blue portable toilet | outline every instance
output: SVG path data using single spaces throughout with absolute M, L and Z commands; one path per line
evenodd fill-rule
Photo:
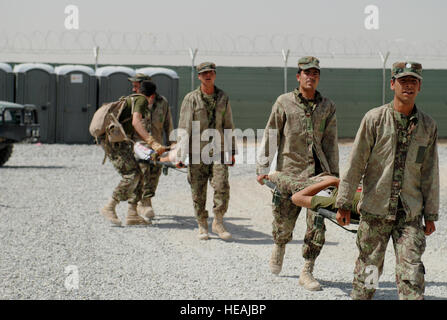
M 133 77 L 136 73 L 134 69 L 122 66 L 104 66 L 106 67 L 101 67 L 96 70 L 96 76 L 98 80 L 98 102 L 97 106 L 98 108 L 105 103 L 114 101 L 118 100 L 122 96 L 126 96 L 132 93 L 132 83 L 128 79 L 129 77 Z
M 174 70 L 165 68 L 155 67 L 145 67 L 145 68 L 136 69 L 136 73 L 142 73 L 151 77 L 153 82 L 156 84 L 158 93 L 163 96 L 168 100 L 170 106 L 173 119 L 174 127 L 177 127 L 178 102 L 179 80 L 179 76 Z
M 38 119 L 40 126 L 40 141 L 46 143 L 54 143 L 56 130 L 56 78 L 53 67 L 47 64 L 35 63 L 26 63 L 14 65 L 13 71 L 16 77 L 15 94 L 15 102 L 21 104 L 32 104 L 36 106 L 38 115 Z
M 55 68 L 57 87 L 57 109 L 56 142 L 61 143 L 80 144 L 93 143 L 94 139 L 89 132 L 89 128 L 90 122 L 96 110 L 97 98 L 97 81 L 94 70 L 88 66 L 78 65 L 63 65 Z

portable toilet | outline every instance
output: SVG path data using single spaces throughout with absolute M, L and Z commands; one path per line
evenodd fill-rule
M 136 69 L 136 73 L 142 73 L 150 76 L 157 87 L 157 92 L 168 100 L 170 106 L 173 119 L 174 126 L 176 129 L 178 120 L 177 118 L 178 110 L 178 101 L 179 81 L 179 77 L 175 71 L 171 69 L 156 67 L 148 67 L 144 68 Z
M 36 106 L 38 115 L 38 119 L 40 126 L 40 141 L 46 143 L 54 143 L 56 139 L 55 135 L 56 133 L 56 78 L 53 67 L 47 64 L 33 63 L 19 64 L 14 66 L 13 71 L 16 75 L 15 98 L 15 102 L 21 104 L 32 104 Z
M 96 76 L 98 80 L 98 102 L 97 107 L 101 106 L 105 103 L 114 101 L 118 100 L 122 96 L 126 96 L 132 93 L 132 84 L 127 78 L 132 77 L 136 74 L 135 70 L 127 67 L 119 66 L 104 66 L 106 67 L 101 67 L 96 70 Z
M 55 68 L 57 87 L 57 109 L 56 142 L 61 143 L 71 143 L 75 144 L 93 143 L 94 139 L 89 132 L 89 128 L 90 122 L 96 110 L 97 92 L 97 81 L 94 70 L 88 66 L 78 65 L 63 65 Z
M 14 74 L 12 69 L 10 65 L 5 63 L 0 63 L 0 100 L 3 101 L 14 102 Z

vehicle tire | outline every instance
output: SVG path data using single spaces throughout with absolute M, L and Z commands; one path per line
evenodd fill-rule
M 11 155 L 13 150 L 13 144 L 8 144 L 0 148 L 0 166 L 7 162 Z

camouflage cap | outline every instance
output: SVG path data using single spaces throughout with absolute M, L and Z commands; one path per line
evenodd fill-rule
M 152 80 L 151 77 L 148 76 L 142 73 L 138 73 L 133 77 L 129 77 L 128 80 L 132 82 L 140 82 L 146 80 Z
M 408 62 L 395 62 L 392 67 L 391 72 L 392 79 L 393 78 L 398 78 L 406 76 L 413 76 L 421 80 L 423 79 L 422 76 L 422 65 L 419 63 L 406 61 Z
M 301 58 L 298 60 L 298 69 L 304 70 L 312 68 L 316 68 L 316 69 L 320 70 L 319 61 L 316 57 L 310 56 L 306 56 Z
M 210 62 L 203 62 L 197 66 L 197 71 L 199 74 L 203 72 L 210 71 L 216 71 L 216 65 L 214 63 Z

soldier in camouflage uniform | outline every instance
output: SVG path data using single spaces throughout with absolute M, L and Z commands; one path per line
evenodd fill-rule
M 154 96 L 150 98 L 153 102 L 148 107 L 142 121 L 147 132 L 151 133 L 151 134 L 157 142 L 161 144 L 163 141 L 163 135 L 164 133 L 168 141 L 167 145 L 170 146 L 169 137 L 170 134 L 173 129 L 173 122 L 169 104 L 166 98 L 154 92 Z M 151 199 L 155 194 L 161 172 L 161 167 L 142 163 L 140 163 L 140 167 L 143 177 L 143 182 L 141 201 L 138 203 L 137 210 L 140 216 L 144 217 L 148 224 L 155 215 L 152 205 Z M 152 78 L 142 73 L 138 73 L 133 77 L 129 77 L 128 80 L 132 82 L 132 92 L 137 93 L 143 81 L 151 81 Z
M 298 60 L 298 70 L 297 79 L 299 83 L 299 87 L 293 91 L 279 96 L 272 109 L 266 128 L 258 157 L 257 172 L 257 179 L 259 183 L 263 184 L 262 180 L 266 178 L 274 155 L 276 150 L 269 150 L 270 140 L 276 138 L 276 144 L 278 153 L 276 171 L 285 173 L 292 179 L 300 177 L 308 178 L 326 172 L 335 176 L 339 174 L 339 161 L 336 116 L 336 111 L 334 103 L 320 94 L 316 89 L 320 78 L 319 60 L 314 57 L 304 57 Z M 277 274 L 281 271 L 286 244 L 291 241 L 294 227 L 301 208 L 296 206 L 287 198 L 281 198 L 274 201 L 273 214 L 273 238 L 275 243 L 270 261 L 270 268 L 272 273 Z M 315 261 L 321 250 L 325 240 L 325 226 L 318 228 L 314 225 L 315 213 L 308 209 L 306 218 L 307 228 L 304 240 L 303 253 L 305 263 L 298 283 L 308 290 L 321 290 L 320 285 L 314 278 L 312 274 Z M 276 137 L 271 133 L 276 130 Z
M 357 235 L 357 244 L 359 253 L 354 272 L 353 289 L 350 296 L 354 299 L 371 299 L 374 295 L 378 278 L 382 272 L 385 253 L 389 239 L 392 238 L 396 257 L 396 282 L 400 299 L 423 299 L 425 286 L 424 281 L 425 270 L 421 258 L 426 246 L 425 236 L 435 231 L 434 221 L 438 220 L 439 200 L 439 175 L 437 145 L 437 126 L 434 120 L 415 105 L 415 100 L 421 88 L 422 72 L 421 64 L 414 62 L 398 62 L 393 64 L 392 71 L 391 88 L 395 93 L 393 101 L 383 106 L 372 109 L 364 116 L 356 136 L 349 162 L 348 170 L 343 174 L 340 184 L 336 204 L 338 208 L 337 219 L 341 225 L 349 224 L 350 216 L 347 206 L 351 201 L 356 187 L 363 175 L 363 196 L 359 205 L 361 219 Z
M 112 196 L 107 205 L 102 208 L 100 212 L 109 221 L 116 225 L 121 225 L 121 222 L 116 213 L 116 205 L 121 201 L 128 201 L 128 211 L 126 221 L 126 225 L 144 225 L 148 224 L 137 212 L 137 203 L 141 199 L 142 189 L 142 173 L 134 155 L 132 142 L 128 141 L 110 143 L 103 138 L 101 144 L 104 149 L 106 154 L 116 169 L 122 177 L 121 181 L 114 191 Z M 126 98 L 126 105 L 119 119 L 127 136 L 134 140 L 138 138 L 144 141 L 159 154 L 161 155 L 166 149 L 154 139 L 146 130 L 142 122 L 142 115 L 147 114 L 148 102 L 150 96 L 154 94 L 156 86 L 149 81 L 143 81 L 138 95 L 132 95 Z
M 198 77 L 201 83 L 199 87 L 185 96 L 181 108 L 178 129 L 184 132 L 184 136 L 179 138 L 178 147 L 179 145 L 178 167 L 189 154 L 188 179 L 191 187 L 194 209 L 199 228 L 198 239 L 205 240 L 209 238 L 208 229 L 208 212 L 206 208 L 206 199 L 208 180 L 214 190 L 214 203 L 213 207 L 214 219 L 212 225 L 212 231 L 225 240 L 231 239 L 231 235 L 225 228 L 223 224 L 223 218 L 228 208 L 230 193 L 230 186 L 228 180 L 228 165 L 234 165 L 234 156 L 236 152 L 235 140 L 233 136 L 230 147 L 226 142 L 224 130 L 233 131 L 234 127 L 231 108 L 228 95 L 214 85 L 216 77 L 216 65 L 211 62 L 204 62 L 197 66 Z M 220 135 L 220 142 L 216 137 L 213 142 L 218 148 L 217 152 L 207 149 L 210 141 L 201 141 L 202 133 L 208 129 L 215 129 Z M 195 130 L 194 126 L 200 124 L 199 132 L 194 136 Z M 209 155 L 214 157 L 212 162 L 203 160 Z M 227 154 L 231 157 L 230 161 L 225 160 Z
M 160 144 L 163 144 L 163 135 L 165 135 L 167 142 L 167 146 L 171 146 L 171 141 L 169 141 L 169 137 L 174 128 L 171 111 L 167 99 L 155 92 L 149 99 L 149 104 L 142 115 L 142 121 L 146 131 L 150 133 L 154 140 Z M 140 163 L 140 167 L 143 175 L 143 181 L 141 201 L 138 204 L 137 208 L 139 215 L 145 218 L 149 222 L 155 215 L 152 205 L 151 198 L 154 197 L 156 189 L 158 185 L 160 175 L 162 170 L 160 166 L 151 165 L 144 163 Z

